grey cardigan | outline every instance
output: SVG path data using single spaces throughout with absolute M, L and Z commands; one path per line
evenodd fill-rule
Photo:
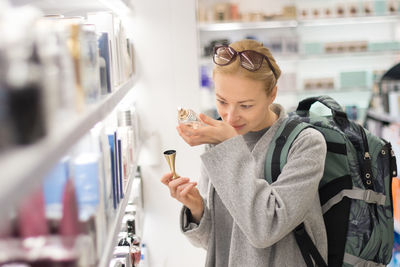
M 327 259 L 327 240 L 318 193 L 318 185 L 323 173 L 326 150 L 326 145 L 322 134 L 314 129 L 308 128 L 301 132 L 292 145 L 288 155 L 288 160 L 276 182 L 269 184 L 264 178 L 264 164 L 266 152 L 273 136 L 287 115 L 280 105 L 275 104 L 272 109 L 280 117 L 259 140 L 251 152 L 241 135 L 227 140 L 211 148 L 201 155 L 202 164 L 199 188 L 204 200 L 204 212 L 199 225 L 191 221 L 190 212 L 187 208 L 183 207 L 180 218 L 181 230 L 194 246 L 202 247 L 207 250 L 206 267 L 215 266 L 215 258 L 218 253 L 229 253 L 229 267 L 248 267 L 267 266 L 278 267 L 282 266 L 295 267 L 306 266 L 292 232 L 295 227 L 302 222 L 325 260 Z M 215 250 L 214 242 L 215 236 L 214 229 L 215 223 L 224 224 L 214 217 L 213 193 L 215 189 L 233 219 L 233 224 L 230 239 L 230 246 L 223 252 Z

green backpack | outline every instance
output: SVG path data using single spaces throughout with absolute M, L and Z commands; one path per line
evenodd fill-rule
M 328 239 L 328 264 L 325 263 L 312 241 L 305 230 L 302 222 L 294 231 L 295 237 L 305 261 L 308 267 L 314 266 L 385 266 L 390 262 L 392 254 L 394 229 L 393 221 L 392 180 L 397 174 L 396 160 L 390 143 L 372 134 L 353 121 L 349 121 L 345 113 L 337 102 L 328 96 L 321 96 L 308 98 L 300 102 L 296 111 L 289 114 L 289 116 L 278 130 L 267 152 L 265 164 L 265 178 L 270 183 L 276 181 L 287 159 L 288 152 L 293 141 L 302 130 L 309 127 L 316 129 L 324 135 L 327 146 L 327 152 L 324 173 L 319 185 L 319 193 Z M 311 105 L 318 101 L 333 111 L 331 116 L 319 116 L 309 112 Z

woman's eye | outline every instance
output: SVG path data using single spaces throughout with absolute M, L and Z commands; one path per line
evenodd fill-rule
M 220 103 L 218 104 L 225 105 L 227 103 L 221 100 L 216 100 Z
M 241 105 L 242 108 L 247 109 L 251 108 L 253 105 Z

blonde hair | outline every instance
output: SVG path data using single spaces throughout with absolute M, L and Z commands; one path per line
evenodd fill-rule
M 240 66 L 239 56 L 230 64 L 225 66 L 221 66 L 214 64 L 213 73 L 213 79 L 217 73 L 224 74 L 228 74 L 239 75 L 245 78 L 256 80 L 264 82 L 264 87 L 268 96 L 272 92 L 277 83 L 277 81 L 281 74 L 281 71 L 269 49 L 265 47 L 262 43 L 257 41 L 248 39 L 244 39 L 230 44 L 231 47 L 238 52 L 246 50 L 253 50 L 262 54 L 266 56 L 270 61 L 273 67 L 276 74 L 276 78 L 274 75 L 266 60 L 264 60 L 260 69 L 256 71 L 250 71 Z

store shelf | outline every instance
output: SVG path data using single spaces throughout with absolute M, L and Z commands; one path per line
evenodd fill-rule
M 366 51 L 354 52 L 332 53 L 311 54 L 305 55 L 307 54 L 300 54 L 299 57 L 300 60 L 315 60 L 339 58 L 347 58 L 352 57 L 350 58 L 363 57 L 395 57 L 399 55 L 400 55 L 400 50 L 388 50 L 384 51 Z
M 223 31 L 240 30 L 263 29 L 286 28 L 306 27 L 327 26 L 345 25 L 354 24 L 368 24 L 387 23 L 400 22 L 400 15 L 391 15 L 389 16 L 373 16 L 351 17 L 324 18 L 316 19 L 285 20 L 276 20 L 253 22 L 228 22 L 206 23 L 198 23 L 198 29 L 201 31 Z
M 333 94 L 351 94 L 357 92 L 366 92 L 370 93 L 371 89 L 368 87 L 361 87 L 357 88 L 346 88 L 326 89 L 316 89 L 304 90 L 300 89 L 296 90 L 279 90 L 279 93 L 283 95 L 287 94 L 304 95 L 312 95 Z
M 106 96 L 98 103 L 88 107 L 82 114 L 79 114 L 59 124 L 56 129 L 52 129 L 47 136 L 32 145 L 20 147 L 4 153 L 0 154 L 0 167 L 1 171 L 0 188 L 0 214 L 4 214 L 15 203 L 32 190 L 35 186 L 39 186 L 43 180 L 45 176 L 51 169 L 69 150 L 78 140 L 82 137 L 97 123 L 102 120 L 111 112 L 134 85 L 135 78 L 131 77 L 127 82 L 119 87 L 111 94 Z
M 251 22 L 235 22 L 213 23 L 199 23 L 197 28 L 201 31 L 225 31 L 240 30 L 257 29 L 261 29 L 284 28 L 294 28 L 298 25 L 297 21 L 293 20 L 283 20 L 281 21 L 273 21 Z
M 349 17 L 341 17 L 331 18 L 309 19 L 300 19 L 298 22 L 298 26 L 301 27 L 325 26 L 347 25 L 352 24 L 368 24 L 387 23 L 400 22 L 400 16 L 396 15 L 390 15 L 388 16 L 371 16 Z
M 12 3 L 15 6 L 31 5 L 36 7 L 47 13 L 61 14 L 78 12 L 79 13 L 83 12 L 96 11 L 112 11 L 119 15 L 125 15 L 130 12 L 130 8 L 125 1 L 121 0 L 87 0 L 83 1 L 79 0 L 70 0 L 66 1 L 52 0 L 13 0 Z
M 124 197 L 118 208 L 117 213 L 113 222 L 108 230 L 109 231 L 107 237 L 105 244 L 105 248 L 104 249 L 98 265 L 100 267 L 108 267 L 110 262 L 112 258 L 114 249 L 117 244 L 118 233 L 120 232 L 121 228 L 122 220 L 125 213 L 125 210 L 128 203 L 130 194 L 132 187 L 138 164 L 138 160 L 140 152 L 140 146 L 135 153 L 134 161 L 135 163 L 132 169 L 131 173 L 126 190 L 124 193 Z

